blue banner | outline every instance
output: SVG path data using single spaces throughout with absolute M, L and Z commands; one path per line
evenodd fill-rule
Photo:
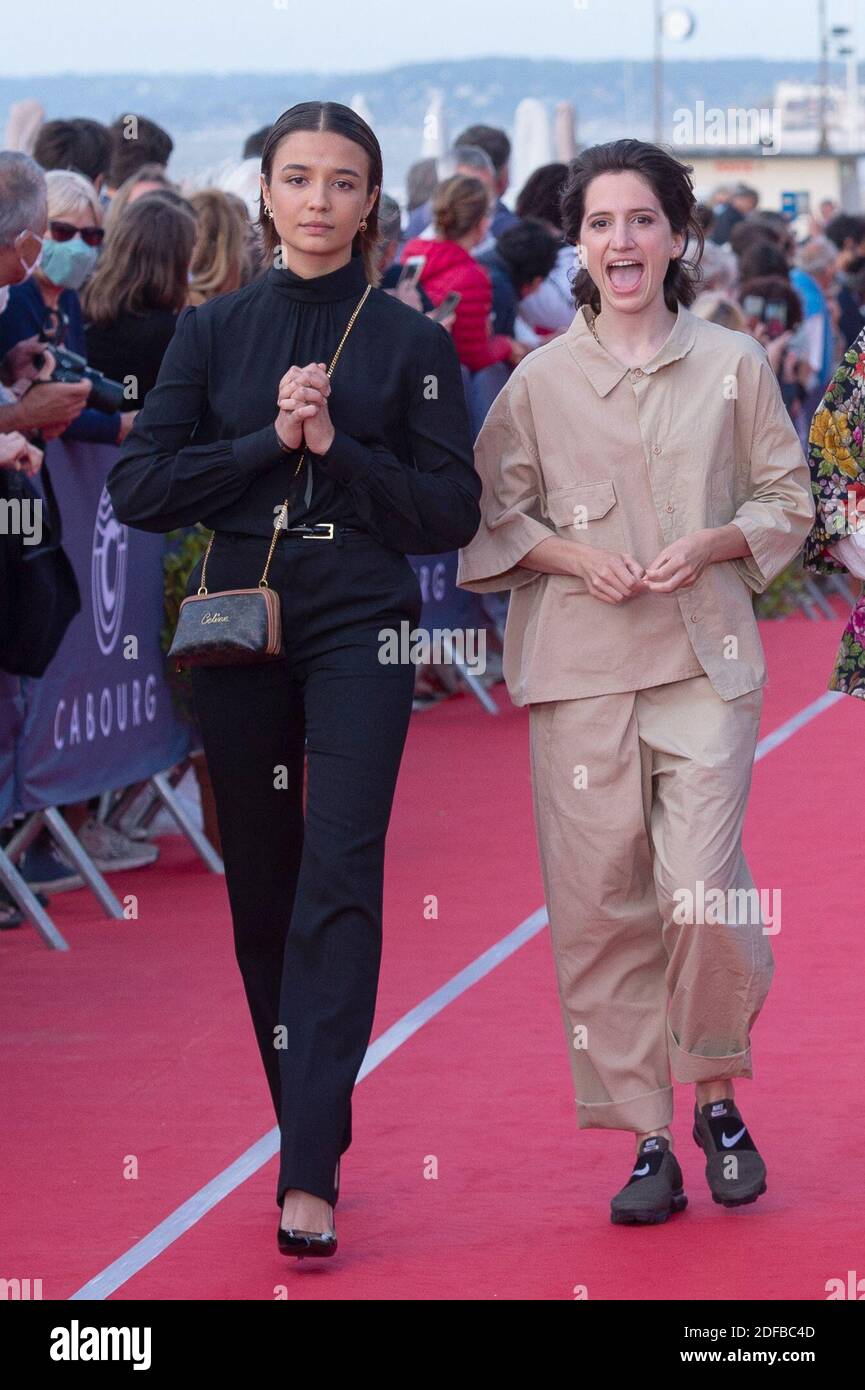
M 118 454 L 117 446 L 56 440 L 47 444 L 46 459 L 62 516 L 63 544 L 75 570 L 81 592 L 81 610 L 72 621 L 51 664 L 42 678 L 4 679 L 9 688 L 18 687 L 18 699 L 4 699 L 5 687 L 0 684 L 0 812 L 26 811 L 73 802 L 149 777 L 179 761 L 189 749 L 190 729 L 176 714 L 164 676 L 165 660 L 158 641 L 163 618 L 165 536 L 130 529 L 116 520 L 104 482 Z M 19 717 L 11 797 L 9 791 L 8 722 L 17 710 Z
M 8 821 L 15 812 L 15 756 L 24 721 L 24 702 L 18 679 L 0 671 L 0 826 Z
M 482 595 L 456 587 L 458 551 L 432 555 L 407 556 L 417 575 L 423 599 L 423 606 L 418 627 L 430 633 L 433 629 L 453 629 L 484 628 L 490 625 L 482 606 Z
M 166 537 L 132 529 L 117 523 L 104 482 L 117 456 L 117 446 L 56 440 L 49 443 L 45 454 L 63 521 L 63 542 L 79 581 L 82 608 L 70 624 L 53 661 L 42 678 L 17 678 L 0 672 L 0 825 L 16 813 L 70 803 L 141 780 L 178 762 L 190 748 L 191 729 L 176 713 L 165 678 L 165 660 L 159 641 L 163 617 L 163 558 Z M 424 603 L 418 627 L 423 630 L 483 628 L 487 622 L 479 595 L 456 587 L 457 552 L 408 557 L 417 575 Z

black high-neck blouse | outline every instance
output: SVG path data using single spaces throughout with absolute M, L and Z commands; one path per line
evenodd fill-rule
M 117 520 L 147 531 L 162 532 L 201 521 L 208 528 L 270 537 L 302 451 L 283 452 L 275 428 L 278 382 L 291 365 L 330 360 L 367 283 L 362 256 L 356 254 L 342 268 L 308 279 L 276 266 L 240 290 L 182 310 L 159 372 L 106 481 Z M 333 373 L 328 407 L 336 435 L 326 454 L 307 452 L 286 524 L 332 521 L 358 526 L 403 553 L 437 553 L 465 546 L 479 527 L 481 482 L 474 468 L 472 436 L 458 357 L 448 331 L 379 288 L 372 289 L 352 328 Z

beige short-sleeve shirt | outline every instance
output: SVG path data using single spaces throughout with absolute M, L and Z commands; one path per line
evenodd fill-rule
M 505 635 L 504 676 L 515 705 L 632 690 L 705 672 L 721 698 L 730 699 L 765 684 L 766 670 L 752 600 L 797 555 L 815 515 L 806 460 L 765 352 L 754 339 L 703 320 L 681 305 L 667 341 L 643 368 L 626 368 L 597 343 L 590 329 L 591 309 L 578 310 L 567 332 L 523 358 L 493 403 L 475 444 L 475 465 L 482 479 L 481 524 L 473 540 L 459 552 L 457 584 L 476 593 L 512 589 Z M 614 606 L 593 598 L 582 578 L 531 571 L 518 562 L 550 535 L 629 554 L 646 566 L 675 538 L 734 521 L 753 551 L 749 557 L 708 565 L 694 586 L 669 594 L 643 593 Z

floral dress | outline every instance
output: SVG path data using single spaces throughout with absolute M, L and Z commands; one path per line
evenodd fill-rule
M 865 426 L 865 328 L 841 359 L 814 416 L 809 435 L 809 463 L 816 506 L 816 519 L 803 549 L 804 568 L 819 573 L 847 573 L 845 566 L 827 549 L 857 525 L 852 513 L 859 507 L 859 525 L 865 525 L 865 454 L 862 443 Z M 845 629 L 828 688 L 865 699 L 865 590 L 863 586 Z

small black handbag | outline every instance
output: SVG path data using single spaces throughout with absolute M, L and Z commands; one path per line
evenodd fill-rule
M 41 677 L 54 657 L 71 621 L 81 609 L 80 590 L 72 564 L 62 545 L 62 527 L 60 511 L 44 458 L 41 469 L 44 499 L 26 474 L 8 469 L 0 469 L 0 498 L 6 506 L 7 517 L 11 516 L 16 502 L 21 507 L 30 502 L 42 515 L 42 539 L 35 545 L 24 544 L 23 534 L 0 534 L 0 670 L 18 676 Z
M 286 525 L 289 501 L 286 497 L 276 523 L 263 573 L 257 587 L 232 589 L 209 593 L 206 587 L 206 565 L 215 534 L 211 535 L 203 559 L 200 585 L 196 594 L 185 597 L 180 604 L 177 626 L 167 657 L 175 659 L 177 672 L 185 666 L 244 664 L 278 659 L 283 651 L 280 602 L 278 594 L 267 585 L 267 574 L 280 529 Z M 326 374 L 331 376 L 348 335 L 372 287 L 368 284 L 350 319 Z M 297 477 L 307 452 L 304 447 L 292 478 Z

